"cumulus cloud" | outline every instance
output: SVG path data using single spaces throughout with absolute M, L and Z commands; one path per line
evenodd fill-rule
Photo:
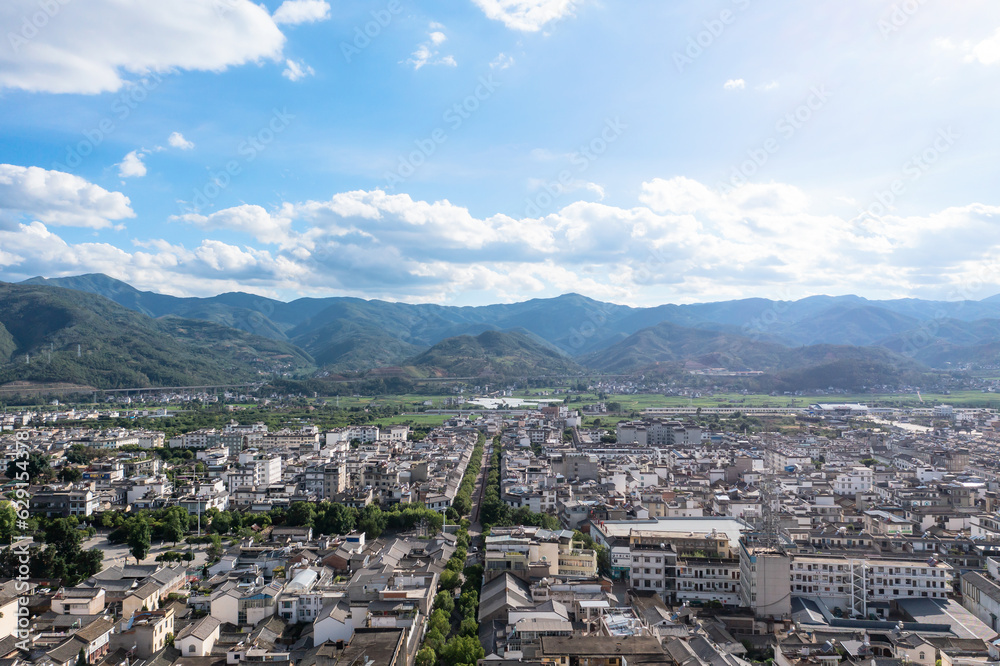
M 421 43 L 405 63 L 411 65 L 416 71 L 427 65 L 433 65 L 458 66 L 455 58 L 451 55 L 440 56 L 440 47 L 448 38 L 441 30 L 445 27 L 438 23 L 431 23 L 427 41 Z
M 291 220 L 278 214 L 272 215 L 261 206 L 245 204 L 213 213 L 207 216 L 198 214 L 186 214 L 172 219 L 181 220 L 207 230 L 224 229 L 246 233 L 263 243 L 290 245 Z
M 144 177 L 147 173 L 146 167 L 142 160 L 143 154 L 138 151 L 134 150 L 125 155 L 121 163 L 118 164 L 118 175 L 122 178 L 139 178 Z
M 572 290 L 619 302 L 652 303 L 715 300 L 756 294 L 792 298 L 822 291 L 892 297 L 904 294 L 943 297 L 948 286 L 927 284 L 928 270 L 950 282 L 976 281 L 1000 264 L 1000 241 L 988 241 L 1000 215 L 1000 207 L 972 204 L 922 216 L 851 219 L 822 210 L 801 189 L 785 183 L 757 183 L 720 192 L 690 178 L 676 177 L 646 181 L 631 207 L 584 200 L 521 217 L 499 214 L 483 217 L 449 201 L 425 201 L 379 190 L 342 192 L 327 199 L 283 203 L 272 208 L 246 204 L 204 215 L 192 214 L 174 218 L 174 224 L 188 225 L 197 239 L 192 247 L 154 239 L 141 242 L 131 253 L 105 244 L 67 244 L 39 221 L 0 230 L 0 267 L 10 276 L 50 275 L 99 271 L 171 285 L 191 293 L 212 293 L 237 287 L 259 291 L 318 295 L 334 293 L 397 300 L 446 302 L 468 292 L 480 292 L 482 301 L 550 295 Z M 239 245 L 217 238 L 221 231 L 245 236 Z
M 997 29 L 990 37 L 976 44 L 969 47 L 969 51 L 968 60 L 973 60 L 985 65 L 992 65 L 1000 63 L 1000 29 Z
M 135 217 L 128 197 L 118 192 L 110 192 L 76 175 L 34 167 L 0 164 L 0 228 L 20 220 L 39 221 L 48 225 L 98 228 L 111 227 L 114 221 Z M 0 248 L 8 249 L 0 242 Z
M 571 15 L 577 6 L 582 5 L 582 0 L 472 0 L 490 19 L 501 21 L 510 29 L 525 32 L 537 32 L 549 23 L 565 17 Z
M 746 88 L 746 83 L 744 79 L 730 79 L 725 82 L 723 86 L 725 90 L 742 90 Z
M 314 69 L 303 62 L 299 61 L 299 62 L 289 59 L 286 62 L 286 66 L 281 75 L 293 82 L 314 74 Z
M 168 139 L 168 144 L 173 147 L 183 150 L 190 150 L 194 148 L 195 144 L 187 139 L 179 132 L 173 132 Z
M 33 0 L 8 0 L 0 4 L 0 25 L 17 26 L 0 44 L 0 87 L 42 92 L 94 94 L 118 90 L 130 80 L 146 75 L 178 70 L 223 71 L 229 67 L 267 59 L 280 59 L 285 38 L 268 12 L 250 0 L 133 0 L 129 2 L 114 0 L 51 3 L 57 8 L 44 25 L 27 38 L 22 34 L 22 18 L 39 13 L 38 3 Z
M 273 14 L 274 23 L 294 25 L 325 20 L 330 18 L 330 4 L 324 0 L 285 0 Z

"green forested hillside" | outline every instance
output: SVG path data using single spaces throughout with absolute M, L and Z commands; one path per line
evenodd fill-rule
M 486 331 L 476 336 L 458 336 L 441 341 L 430 349 L 405 362 L 406 366 L 412 366 L 425 373 L 459 377 L 498 376 L 536 376 L 552 374 L 574 374 L 582 371 L 581 367 L 571 359 L 519 332 Z
M 18 380 L 40 382 L 67 382 L 104 388 L 228 383 L 258 379 L 276 372 L 299 372 L 311 368 L 312 359 L 293 346 L 208 322 L 175 318 L 151 319 L 99 296 L 53 287 L 0 283 L 0 384 Z

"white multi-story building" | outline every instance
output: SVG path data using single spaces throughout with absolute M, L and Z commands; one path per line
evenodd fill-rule
M 791 613 L 790 573 L 790 559 L 788 555 L 774 548 L 749 546 L 742 539 L 739 543 L 740 577 L 740 594 L 741 604 L 752 609 L 757 616 L 786 617 Z
M 1000 582 L 1000 561 L 996 558 L 987 558 L 987 574 L 973 571 L 968 572 L 962 575 L 962 602 L 964 607 L 989 626 L 995 632 L 1000 631 Z
M 830 608 L 840 607 L 844 612 L 867 616 L 869 612 L 868 604 L 915 598 L 945 599 L 952 588 L 953 570 L 949 564 L 934 560 L 915 560 L 820 556 L 816 555 L 792 555 L 790 587 L 792 596 L 820 597 Z
M 239 459 L 240 467 L 228 473 L 228 487 L 231 493 L 238 488 L 246 486 L 255 487 L 266 487 L 281 480 L 282 466 L 282 459 L 278 456 L 260 456 L 254 449 L 240 454 Z
M 834 480 L 833 487 L 835 494 L 842 495 L 854 495 L 858 493 L 866 493 L 872 491 L 874 483 L 874 473 L 871 468 L 864 466 L 856 466 L 847 471 L 841 473 L 836 476 Z
M 407 440 L 409 433 L 409 426 L 401 425 L 392 425 L 380 431 L 379 438 L 382 441 L 387 441 L 397 443 L 404 442 Z
M 740 594 L 740 564 L 738 559 L 697 558 L 678 559 L 676 571 L 675 599 L 677 603 L 688 602 L 705 602 L 716 601 L 728 606 L 737 606 L 741 605 Z
M 640 447 L 648 446 L 653 447 L 660 447 L 677 446 L 686 448 L 700 444 L 702 437 L 702 430 L 698 425 L 671 420 L 652 419 L 648 421 L 620 422 L 616 429 L 617 440 L 619 444 L 634 444 Z
M 767 467 L 773 471 L 780 471 L 788 467 L 794 466 L 802 469 L 812 466 L 812 456 L 806 452 L 795 450 L 790 450 L 774 447 L 770 447 L 764 450 L 764 460 Z

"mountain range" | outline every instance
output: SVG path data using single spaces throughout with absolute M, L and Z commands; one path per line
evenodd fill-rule
M 575 294 L 516 303 L 469 307 L 406 304 L 344 297 L 306 298 L 285 302 L 245 293 L 229 293 L 207 298 L 181 298 L 139 290 L 103 274 L 60 278 L 34 278 L 18 284 L 0 284 L 0 382 L 58 375 L 21 361 L 21 357 L 55 349 L 74 351 L 81 338 L 117 340 L 119 344 L 91 344 L 92 354 L 117 360 L 101 371 L 67 356 L 62 381 L 88 374 L 102 386 L 136 381 L 155 385 L 226 376 L 250 377 L 263 374 L 356 376 L 375 369 L 412 376 L 569 375 L 595 371 L 618 374 L 718 369 L 765 372 L 775 386 L 859 388 L 874 383 L 911 382 L 930 369 L 951 369 L 964 364 L 994 363 L 1000 354 L 1000 296 L 977 301 L 942 302 L 911 299 L 876 301 L 854 296 L 816 296 L 794 301 L 755 299 L 639 308 L 601 302 Z

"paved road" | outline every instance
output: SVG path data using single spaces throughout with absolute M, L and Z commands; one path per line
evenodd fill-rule
M 472 495 L 471 525 L 468 531 L 470 536 L 470 540 L 475 544 L 475 538 L 481 534 L 482 530 L 482 526 L 479 519 L 481 504 L 485 489 L 486 477 L 486 473 L 492 454 L 492 439 L 488 439 L 486 444 L 479 474 Z

